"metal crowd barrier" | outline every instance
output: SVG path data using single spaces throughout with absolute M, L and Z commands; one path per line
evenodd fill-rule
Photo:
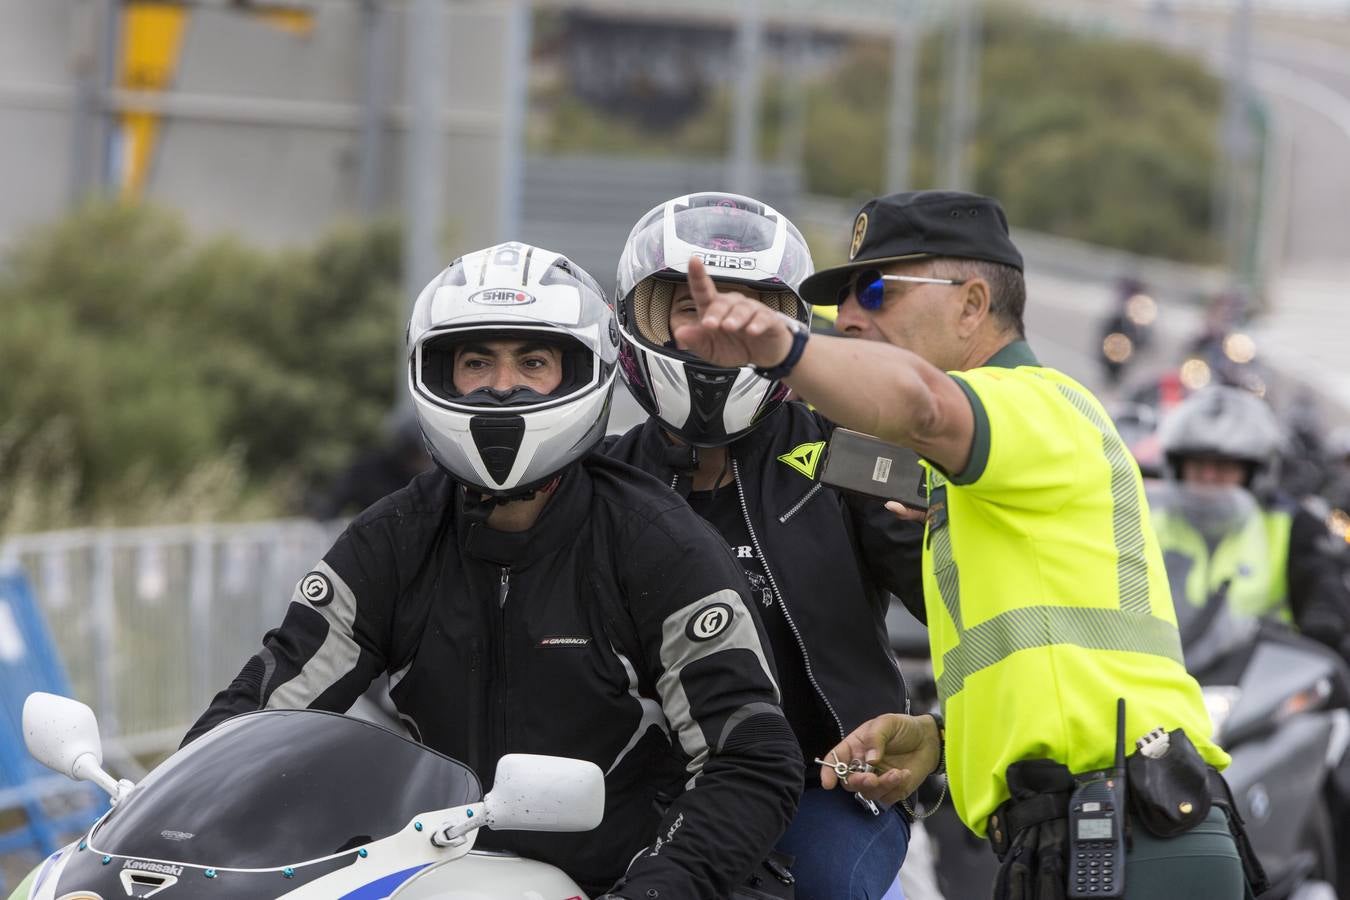
M 0 563 L 16 564 L 27 573 L 67 670 L 75 696 L 95 708 L 105 738 L 127 755 L 171 751 L 214 694 L 228 684 L 259 644 L 265 631 L 279 624 L 297 581 L 325 553 L 343 524 L 288 520 L 245 524 L 207 524 L 125 529 L 90 529 L 15 536 L 0 542 Z

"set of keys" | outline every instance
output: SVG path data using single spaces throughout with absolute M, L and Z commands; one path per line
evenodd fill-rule
M 813 763 L 832 769 L 836 775 L 843 783 L 847 784 L 848 776 L 852 774 L 869 773 L 874 773 L 876 768 L 860 759 L 854 759 L 846 763 L 838 759 L 837 754 L 832 753 L 833 762 L 828 761 L 818 758 L 813 759 Z

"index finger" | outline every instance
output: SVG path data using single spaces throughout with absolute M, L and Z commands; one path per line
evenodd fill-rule
M 715 326 L 720 320 L 722 311 L 718 307 L 719 300 L 726 302 L 712 278 L 707 272 L 706 267 L 701 259 L 696 255 L 690 257 L 687 273 L 687 279 L 692 296 L 695 301 L 701 324 Z M 715 320 L 710 323 L 703 320 L 711 311 Z

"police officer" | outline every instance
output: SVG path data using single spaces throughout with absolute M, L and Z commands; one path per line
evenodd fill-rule
M 999 889 L 1007 896 L 1064 894 L 1065 816 L 1071 775 L 1110 766 L 1116 741 L 1116 697 L 1126 700 L 1125 733 L 1131 741 L 1159 727 L 1188 735 L 1198 767 L 1224 767 L 1229 758 L 1214 742 L 1198 685 L 1185 671 L 1164 567 L 1150 527 L 1141 477 L 1100 403 L 1072 378 L 1040 364 L 1024 338 L 1022 257 L 1010 239 L 1003 210 L 993 199 L 960 192 L 928 191 L 889 195 L 869 202 L 854 220 L 848 263 L 815 274 L 801 286 L 808 302 L 840 304 L 837 328 L 863 316 L 886 338 L 886 343 L 813 336 L 798 323 L 744 297 L 717 289 L 698 260 L 689 263 L 701 321 L 676 333 L 698 355 L 720 365 L 759 365 L 838 423 L 916 449 L 929 467 L 923 572 L 932 658 L 945 720 L 890 714 L 864 723 L 834 749 L 839 758 L 864 758 L 883 771 L 853 775 L 845 787 L 882 802 L 905 797 L 945 757 L 955 807 L 968 828 L 991 839 L 1006 856 Z M 1136 826 L 1125 879 L 1129 897 L 1242 897 L 1244 869 L 1222 809 L 1204 803 L 1204 819 L 1179 836 L 1162 840 Z M 1010 800 L 1010 777 L 1030 762 L 1056 771 L 1053 815 L 1036 824 L 1000 819 L 997 811 Z M 835 786 L 834 772 L 824 770 L 822 784 Z
M 760 201 L 733 194 L 706 192 L 674 198 L 650 210 L 634 226 L 620 259 L 616 295 L 622 377 L 649 417 L 605 451 L 648 472 L 670 486 L 722 534 L 745 569 L 777 663 L 784 710 L 806 761 L 823 754 L 858 724 L 889 709 L 907 708 L 905 689 L 889 647 L 885 621 L 889 590 L 903 598 L 922 616 L 919 558 L 920 527 L 897 520 L 875 499 L 840 496 L 815 480 L 832 426 L 801 403 L 785 402 L 787 388 L 750 368 L 708 365 L 683 349 L 673 333 L 698 317 L 686 273 L 691 255 L 703 259 L 719 285 L 807 325 L 812 315 L 796 289 L 813 268 L 806 243 L 787 217 Z M 792 857 L 797 900 L 849 900 L 883 895 L 906 856 L 910 823 L 899 804 L 886 810 L 845 794 L 821 790 L 814 765 L 801 771 L 806 785 L 798 813 L 777 847 Z
M 189 740 L 234 714 L 265 708 L 347 709 L 379 673 L 390 673 L 391 698 L 415 738 L 487 775 L 505 752 L 543 753 L 589 759 L 606 772 L 606 810 L 601 826 L 589 833 L 486 832 L 479 846 L 516 851 L 560 866 L 592 896 L 613 887 L 616 898 L 719 900 L 766 855 L 796 809 L 801 764 L 797 744 L 780 710 L 772 670 L 740 566 L 717 536 L 662 484 L 630 467 L 592 452 L 605 432 L 619 349 L 611 310 L 592 278 L 562 255 L 512 242 L 467 255 L 438 275 L 417 298 L 409 328 L 407 381 L 416 415 L 436 466 L 358 516 L 305 581 L 319 590 L 297 591 L 283 623 L 191 729 Z
M 1203 605 L 1210 590 L 1223 586 L 1227 606 L 1236 613 L 1253 617 L 1268 617 L 1295 624 L 1301 632 L 1350 657 L 1350 596 L 1330 547 L 1333 537 L 1324 520 L 1278 489 L 1278 465 L 1284 440 L 1281 426 L 1265 400 L 1234 386 L 1211 386 L 1190 396 L 1163 421 L 1160 438 L 1170 477 L 1183 485 L 1250 490 L 1260 504 L 1259 513 L 1251 518 L 1246 534 L 1225 535 L 1223 544 L 1210 549 L 1172 518 L 1155 523 L 1165 551 L 1186 556 L 1190 562 L 1188 601 Z M 1251 542 L 1251 552 L 1227 551 L 1241 541 Z

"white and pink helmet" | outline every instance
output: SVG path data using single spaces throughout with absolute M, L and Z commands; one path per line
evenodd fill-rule
M 757 376 L 751 367 L 729 368 L 715 367 L 676 347 L 668 325 L 675 286 L 686 280 L 689 259 L 697 254 L 715 280 L 754 288 L 763 303 L 806 324 L 810 322 L 811 308 L 797 293 L 801 282 L 814 271 L 806 241 L 788 219 L 766 204 L 745 196 L 719 192 L 703 192 L 678 197 L 653 208 L 632 228 L 618 266 L 615 305 L 621 339 L 620 374 L 641 406 L 673 433 L 696 446 L 722 446 L 744 435 L 781 404 L 789 392 L 783 384 Z

